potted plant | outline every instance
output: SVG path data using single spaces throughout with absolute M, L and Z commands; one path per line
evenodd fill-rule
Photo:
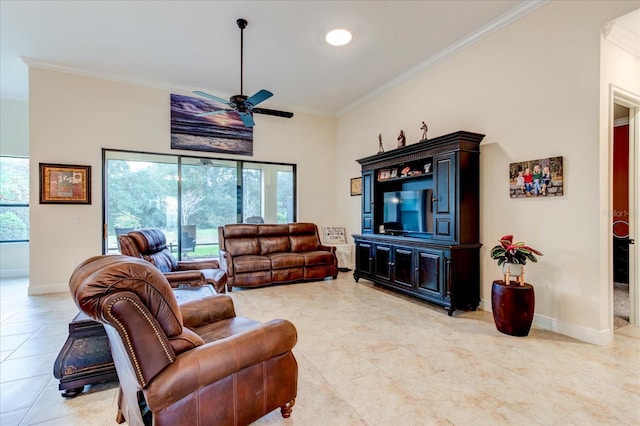
M 532 262 L 537 262 L 536 255 L 540 256 L 544 255 L 537 250 L 525 245 L 524 241 L 513 243 L 513 235 L 505 235 L 499 240 L 500 244 L 493 247 L 490 253 L 492 259 L 498 260 L 498 266 L 502 266 L 506 285 L 510 285 L 510 276 L 517 277 L 520 284 L 524 285 L 524 266 L 529 259 Z
M 520 242 L 513 243 L 513 235 L 505 235 L 499 240 L 500 244 L 495 246 L 490 252 L 491 258 L 498 261 L 498 265 L 503 267 L 504 279 L 494 281 L 492 287 L 492 308 L 494 321 L 498 330 L 503 333 L 516 336 L 525 336 L 529 333 L 533 319 L 535 304 L 535 297 L 533 286 L 524 282 L 524 266 L 528 261 L 537 262 L 536 256 L 543 256 L 541 252 Z M 517 283 L 510 280 L 512 276 L 517 278 Z

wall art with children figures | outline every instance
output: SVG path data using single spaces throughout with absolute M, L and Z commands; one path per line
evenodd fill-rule
M 540 159 L 509 164 L 509 189 L 511 198 L 542 197 L 548 197 L 561 196 L 564 194 L 563 187 L 563 156 Z

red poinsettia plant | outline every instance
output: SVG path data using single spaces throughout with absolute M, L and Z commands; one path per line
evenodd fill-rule
M 536 255 L 540 256 L 544 255 L 541 252 L 531 247 L 525 245 L 524 242 L 519 242 L 513 243 L 513 235 L 505 235 L 498 241 L 501 243 L 493 248 L 490 253 L 492 259 L 497 259 L 499 266 L 505 263 L 508 263 L 525 265 L 527 261 L 537 262 Z

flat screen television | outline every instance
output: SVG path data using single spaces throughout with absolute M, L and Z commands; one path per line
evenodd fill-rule
M 416 236 L 425 236 L 433 233 L 432 189 L 423 189 L 421 190 L 409 190 L 385 192 L 383 195 L 383 210 L 384 232 L 390 234 L 398 235 L 413 234 Z

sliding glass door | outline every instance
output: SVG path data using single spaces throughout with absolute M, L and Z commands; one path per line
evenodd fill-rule
M 119 252 L 117 236 L 133 229 L 148 227 L 160 228 L 166 235 L 168 246 L 177 259 L 218 257 L 218 239 L 217 228 L 224 224 L 241 222 L 264 223 L 286 223 L 295 221 L 295 165 L 237 161 L 232 160 L 104 150 L 104 253 L 115 253 Z
M 235 161 L 214 160 L 193 158 L 181 158 L 181 165 L 180 217 L 181 231 L 180 252 L 183 257 L 218 257 L 218 226 L 236 222 L 237 214 L 237 165 Z

